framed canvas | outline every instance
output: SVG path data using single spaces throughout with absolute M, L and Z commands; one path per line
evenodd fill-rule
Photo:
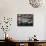
M 33 14 L 17 14 L 17 26 L 33 26 Z

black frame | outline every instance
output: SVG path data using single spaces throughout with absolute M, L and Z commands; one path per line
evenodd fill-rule
M 33 14 L 17 14 L 17 26 L 33 26 Z

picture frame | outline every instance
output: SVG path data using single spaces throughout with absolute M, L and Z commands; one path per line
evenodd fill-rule
M 17 14 L 17 26 L 33 26 L 33 14 Z

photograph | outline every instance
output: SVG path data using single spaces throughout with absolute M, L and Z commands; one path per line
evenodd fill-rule
M 33 14 L 17 14 L 17 26 L 33 26 Z

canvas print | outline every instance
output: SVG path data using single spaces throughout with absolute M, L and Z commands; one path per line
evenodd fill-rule
M 17 14 L 17 26 L 33 26 L 33 14 Z

